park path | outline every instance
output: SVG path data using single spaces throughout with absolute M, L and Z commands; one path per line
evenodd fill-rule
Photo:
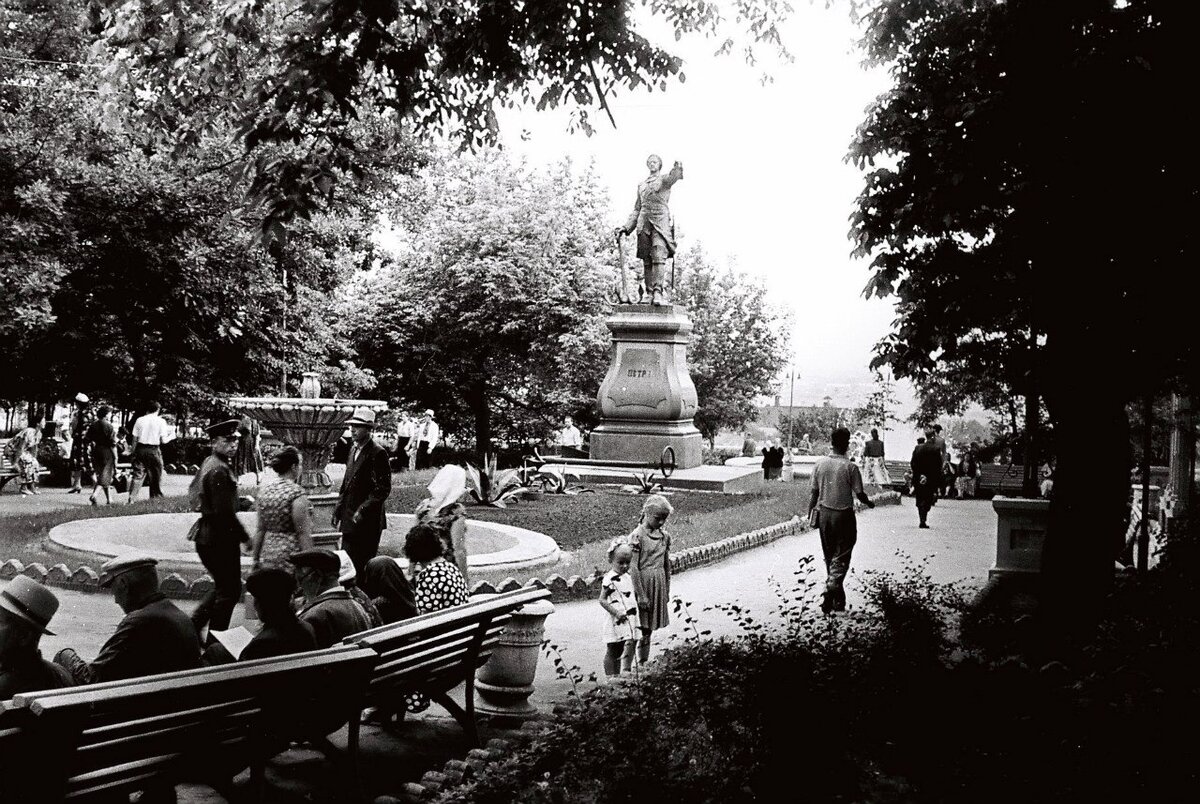
M 913 499 L 903 497 L 901 505 L 882 505 L 858 515 L 858 537 L 847 582 L 848 607 L 853 608 L 863 605 L 861 582 L 864 570 L 900 572 L 906 562 L 928 559 L 925 571 L 935 583 L 964 582 L 981 588 L 995 557 L 995 514 L 989 500 L 940 500 L 929 515 L 930 530 L 919 530 Z M 792 589 L 803 556 L 814 556 L 818 569 L 814 577 L 824 580 L 819 537 L 815 530 L 780 539 L 768 545 L 745 552 L 717 564 L 691 570 L 672 579 L 671 595 L 688 603 L 688 607 L 700 630 L 711 630 L 714 637 L 737 634 L 737 625 L 727 616 L 717 611 L 703 611 L 706 606 L 733 602 L 761 621 L 779 605 L 773 581 Z M 577 666 L 584 677 L 593 672 L 602 675 L 603 647 L 598 638 L 602 613 L 597 601 L 581 601 L 555 604 L 555 612 L 546 622 L 546 638 L 559 647 L 568 666 Z M 570 682 L 552 677 L 548 661 L 541 661 L 533 702 L 544 706 L 563 698 Z M 685 624 L 673 614 L 671 626 L 653 634 L 652 656 L 674 639 L 685 637 Z
M 973 586 L 983 585 L 995 553 L 995 515 L 989 501 L 941 500 L 930 514 L 930 530 L 919 530 L 911 498 L 898 505 L 881 506 L 859 515 L 859 536 L 847 585 L 849 606 L 862 606 L 861 574 L 868 570 L 899 572 L 907 560 L 927 560 L 926 571 L 934 582 L 964 581 Z M 777 606 L 772 580 L 789 586 L 803 556 L 820 557 L 819 539 L 815 531 L 789 536 L 708 567 L 691 570 L 672 579 L 672 596 L 686 600 L 694 617 L 715 636 L 736 634 L 736 625 L 721 613 L 702 611 L 708 605 L 734 602 L 760 619 Z M 425 770 L 439 768 L 447 759 L 461 758 L 466 749 L 459 729 L 435 706 L 423 715 L 411 717 L 401 734 L 388 734 L 367 726 L 363 735 L 364 769 L 371 794 L 399 791 L 404 782 L 417 780 Z M 61 647 L 72 646 L 85 657 L 94 657 L 122 614 L 108 595 L 58 590 L 61 607 L 51 624 L 57 635 L 42 638 L 43 654 L 49 658 Z M 594 600 L 557 604 L 546 625 L 546 638 L 558 646 L 568 666 L 578 666 L 582 675 L 601 673 L 603 647 L 598 638 L 601 610 Z M 330 772 L 318 754 L 294 749 L 273 763 L 270 777 L 274 790 L 288 800 L 340 800 L 320 782 Z M 555 676 L 545 657 L 540 662 L 532 702 L 545 712 L 565 697 L 571 683 Z M 206 787 L 181 786 L 180 801 L 189 804 L 213 804 L 222 800 Z M 653 637 L 654 654 L 683 633 L 684 625 L 677 621 Z M 182 606 L 189 611 L 194 604 L 185 601 Z

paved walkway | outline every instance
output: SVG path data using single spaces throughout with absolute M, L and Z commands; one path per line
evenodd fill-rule
M 931 530 L 919 530 L 913 501 L 906 498 L 900 506 L 882 506 L 859 516 L 859 536 L 847 588 L 849 606 L 862 606 L 861 575 L 865 570 L 901 571 L 907 556 L 915 560 L 929 559 L 925 570 L 935 582 L 965 581 L 980 586 L 995 559 L 995 517 L 990 502 L 943 500 L 931 511 Z M 671 594 L 688 602 L 693 615 L 716 636 L 736 633 L 736 626 L 721 613 L 702 611 L 709 604 L 734 602 L 760 619 L 770 614 L 777 604 L 771 581 L 790 585 L 802 556 L 821 556 L 817 534 L 812 532 L 788 537 L 709 567 L 699 568 L 675 577 Z M 435 706 L 425 715 L 412 720 L 399 736 L 364 727 L 364 785 L 371 796 L 395 791 L 451 758 L 461 758 L 467 748 L 457 727 Z M 75 647 L 85 658 L 93 657 L 122 616 L 109 596 L 56 590 L 62 605 L 51 626 L 57 636 L 42 638 L 43 653 L 49 656 L 63 646 Z M 559 647 L 568 665 L 577 665 L 584 676 L 593 671 L 600 675 L 603 647 L 598 637 L 601 610 L 595 601 L 559 604 L 547 622 L 546 637 Z M 280 800 L 340 800 L 338 791 L 326 788 L 330 769 L 314 752 L 292 751 L 272 765 L 271 782 L 280 788 Z M 565 696 L 570 682 L 553 677 L 549 661 L 541 659 L 533 702 L 545 711 Z M 181 802 L 213 802 L 222 800 L 206 788 L 181 788 Z M 654 634 L 654 653 L 683 631 L 682 623 L 674 622 L 670 628 Z M 823 568 L 815 576 L 823 579 Z

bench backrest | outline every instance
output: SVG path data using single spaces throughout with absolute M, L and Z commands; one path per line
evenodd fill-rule
M 374 700 L 409 691 L 446 691 L 463 682 L 465 674 L 473 671 L 487 661 L 512 613 L 524 604 L 549 597 L 549 589 L 527 588 L 471 601 L 466 604 L 412 618 L 347 637 L 345 641 L 378 652 L 380 659 L 373 672 L 369 697 Z
M 319 651 L 65 689 L 21 694 L 0 706 L 29 712 L 23 728 L 27 749 L 39 757 L 39 767 L 53 769 L 60 775 L 59 786 L 47 800 L 84 798 L 98 793 L 131 792 L 145 787 L 147 781 L 159 776 L 173 777 L 181 768 L 198 763 L 214 768 L 228 762 L 232 773 L 249 765 L 264 748 L 295 738 L 327 734 L 343 726 L 361 707 L 363 694 L 378 656 L 372 651 L 347 645 Z M 43 778 L 39 793 L 50 793 Z

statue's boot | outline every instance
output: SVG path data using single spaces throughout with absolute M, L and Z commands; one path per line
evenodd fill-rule
M 652 293 L 651 302 L 652 306 L 665 306 L 667 303 L 664 292 L 661 288 L 654 288 Z

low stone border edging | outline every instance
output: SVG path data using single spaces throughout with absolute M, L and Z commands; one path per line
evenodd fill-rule
M 806 519 L 793 516 L 791 520 L 730 537 L 710 544 L 700 545 L 683 550 L 671 557 L 671 570 L 673 574 L 714 563 L 741 552 L 770 543 L 784 536 L 805 532 L 811 529 Z M 501 593 L 528 587 L 550 589 L 551 601 L 556 603 L 598 598 L 602 574 L 594 573 L 586 579 L 576 575 L 566 579 L 556 573 L 543 578 L 531 578 L 523 584 L 510 576 L 497 585 L 487 581 L 479 581 L 471 587 L 470 594 Z M 40 562 L 25 564 L 17 559 L 10 559 L 0 564 L 0 580 L 9 580 L 21 574 L 47 585 L 84 592 L 99 592 L 98 571 L 83 565 L 73 571 L 65 564 L 59 562 L 48 569 Z M 171 573 L 161 580 L 160 590 L 169 597 L 199 599 L 214 587 L 212 579 L 205 575 L 190 583 L 177 573 Z M 900 493 L 885 490 L 870 497 L 875 504 L 900 504 Z M 865 507 L 856 502 L 856 511 Z

